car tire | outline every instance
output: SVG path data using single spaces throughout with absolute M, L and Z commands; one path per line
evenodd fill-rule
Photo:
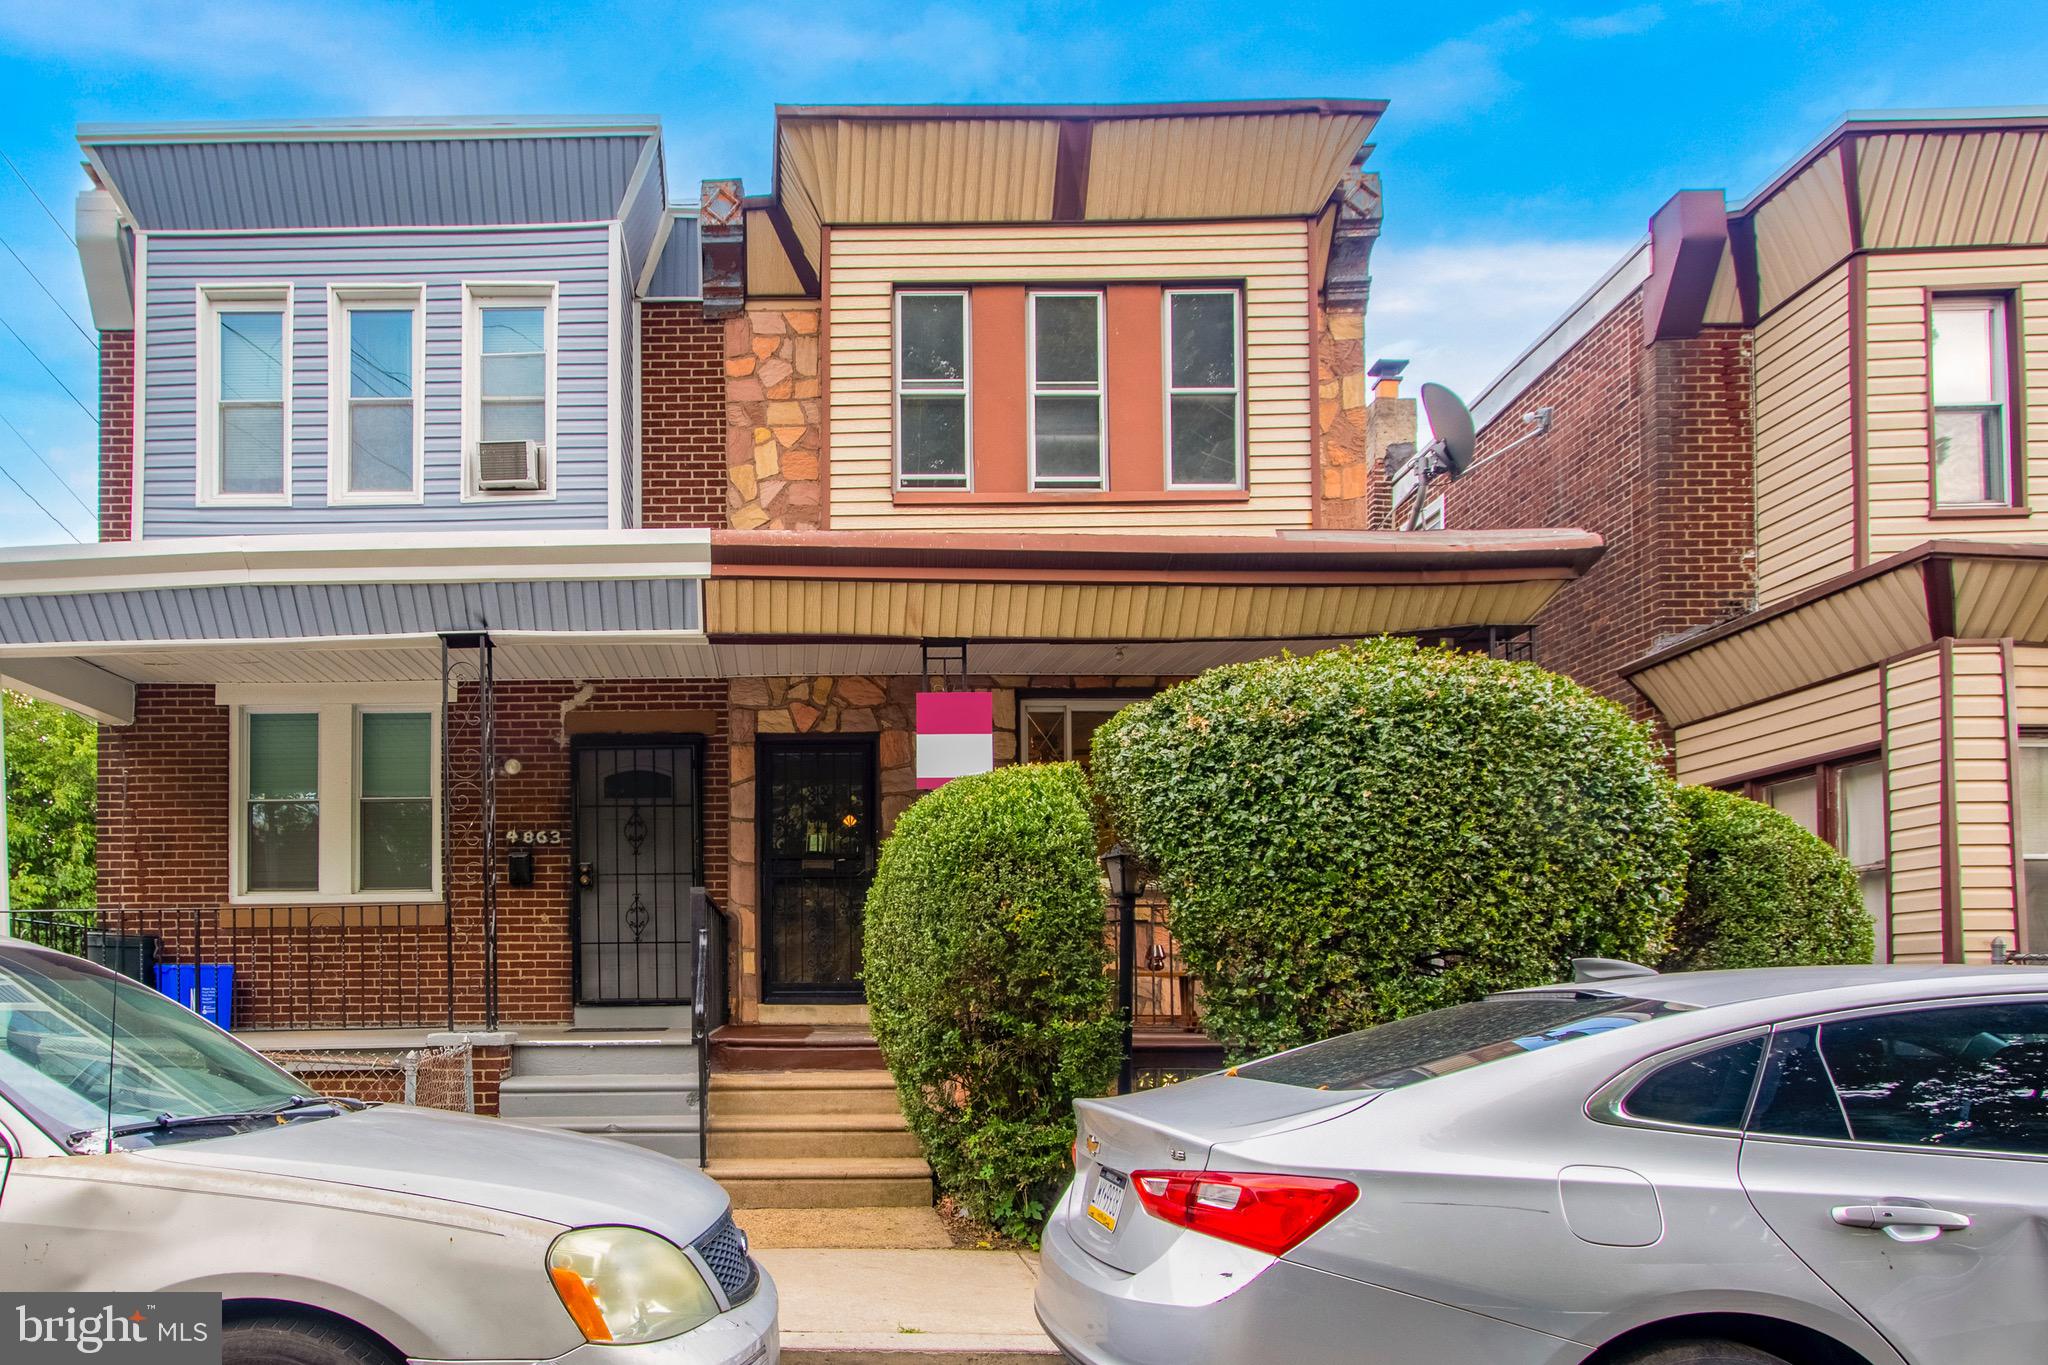
M 1750 1346 L 1732 1341 L 1700 1339 L 1664 1342 L 1635 1349 L 1613 1359 L 1612 1365 L 1787 1365 L 1783 1358 Z
M 330 1321 L 281 1315 L 267 1315 L 232 1320 L 223 1325 L 223 1365 L 399 1365 L 398 1358 L 367 1336 L 344 1325 Z

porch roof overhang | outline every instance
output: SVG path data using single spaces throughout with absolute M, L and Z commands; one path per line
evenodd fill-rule
M 1622 670 L 1676 729 L 1867 669 L 1949 638 L 2048 642 L 2048 546 L 2010 545 L 1964 540 L 1935 540 L 1891 556 L 1766 608 L 1674 641 Z
M 131 723 L 137 682 L 240 684 L 425 682 L 439 678 L 441 635 L 489 632 L 495 644 L 500 677 L 670 676 L 703 673 L 710 665 L 703 632 L 702 580 L 709 571 L 709 532 L 664 531 L 432 533 L 350 537 L 255 536 L 0 550 L 0 682 L 109 724 Z
M 979 674 L 1157 675 L 1195 672 L 1217 664 L 1385 632 L 1463 636 L 1526 627 L 1563 584 L 1583 573 L 1602 551 L 1598 535 L 1571 530 L 1420 533 L 1322 531 L 1257 535 L 1142 535 L 847 532 L 714 532 L 705 629 L 728 674 L 921 673 L 924 642 L 966 643 L 966 670 Z

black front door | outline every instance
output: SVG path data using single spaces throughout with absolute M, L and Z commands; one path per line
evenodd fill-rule
M 577 737 L 572 750 L 575 810 L 575 957 L 579 1004 L 675 1004 L 687 1001 L 693 980 L 695 947 L 691 889 L 701 883 L 697 741 L 665 739 Z
M 824 739 L 761 738 L 758 751 L 759 830 L 764 940 L 764 1001 L 859 1002 L 861 998 L 862 913 L 876 858 L 876 746 L 872 735 Z

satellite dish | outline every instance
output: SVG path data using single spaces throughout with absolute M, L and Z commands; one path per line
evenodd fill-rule
M 1476 439 L 1473 419 L 1465 404 L 1449 388 L 1433 383 L 1424 383 L 1420 389 L 1420 400 L 1435 438 L 1439 467 L 1454 479 L 1464 475 L 1473 461 Z

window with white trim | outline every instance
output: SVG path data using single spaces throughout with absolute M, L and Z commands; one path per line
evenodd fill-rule
M 438 711 L 426 701 L 379 703 L 279 701 L 234 706 L 233 761 L 235 800 L 232 885 L 238 901 L 328 901 L 432 896 L 438 890 Z
M 198 499 L 202 502 L 289 503 L 290 295 L 286 288 L 201 288 L 198 322 Z
M 1938 507 L 2001 506 L 2013 502 L 2011 464 L 2007 447 L 2009 390 L 2006 299 L 1995 297 L 1936 297 L 1931 304 L 1934 504 Z
M 534 441 L 541 449 L 540 489 L 489 492 L 491 498 L 549 499 L 554 496 L 558 413 L 557 395 L 559 362 L 557 299 L 552 284 L 490 283 L 465 286 L 463 373 L 464 398 L 463 441 L 466 497 L 478 497 L 476 451 L 479 441 Z
M 1236 290 L 1167 290 L 1164 295 L 1166 344 L 1168 488 L 1233 488 L 1242 483 L 1242 382 L 1240 358 L 1239 296 Z
M 403 291 L 338 291 L 331 315 L 330 386 L 336 397 L 331 413 L 330 496 L 338 501 L 409 501 L 418 496 L 423 435 L 422 372 L 422 311 L 420 290 Z
M 1104 377 L 1104 297 L 1099 291 L 1037 292 L 1029 296 L 1029 357 L 1031 487 L 1042 490 L 1100 490 L 1107 486 L 1105 470 L 1106 387 Z
M 905 291 L 897 293 L 896 389 L 899 486 L 906 489 L 965 489 L 970 486 L 971 410 L 969 401 L 971 352 L 969 298 L 964 291 Z

